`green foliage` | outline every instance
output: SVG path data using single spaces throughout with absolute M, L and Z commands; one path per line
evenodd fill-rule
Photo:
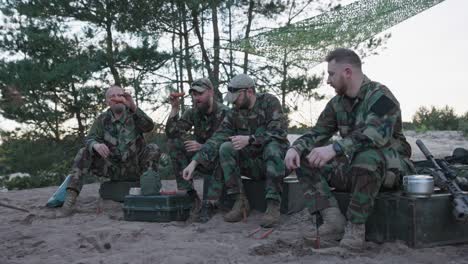
M 468 137 L 468 113 L 467 111 L 464 115 L 459 118 L 458 129 L 458 130 L 462 132 L 465 137 Z
M 432 130 L 457 130 L 458 128 L 459 119 L 456 115 L 453 108 L 448 106 L 443 107 L 442 109 L 438 109 L 432 105 L 430 109 L 423 106 L 418 109 L 413 117 L 413 123 L 415 127 L 419 129 Z
M 56 141 L 49 138 L 34 138 L 29 135 L 19 137 L 11 134 L 7 135 L 3 134 L 2 138 L 3 142 L 0 146 L 0 157 L 6 173 L 21 172 L 32 174 L 32 178 L 39 177 L 43 177 L 47 178 L 46 182 L 55 181 L 49 175 L 61 175 L 57 178 L 62 178 L 66 175 L 70 168 L 74 157 L 80 146 L 80 142 L 76 142 L 76 138 L 69 137 L 61 141 Z M 37 182 L 43 182 L 41 180 Z
M 310 126 L 303 124 L 304 125 L 297 126 L 293 126 L 288 128 L 288 133 L 291 134 L 297 134 L 301 135 L 310 131 Z
M 416 126 L 411 122 L 402 122 L 403 130 L 416 130 Z
M 63 181 L 64 177 L 59 176 L 55 174 L 44 172 L 39 173 L 39 174 L 28 177 L 16 177 L 10 180 L 4 180 L 3 184 L 8 190 L 19 189 L 19 190 L 24 189 L 37 188 L 50 186 L 55 185 L 59 185 Z M 0 184 L 1 187 L 1 181 Z

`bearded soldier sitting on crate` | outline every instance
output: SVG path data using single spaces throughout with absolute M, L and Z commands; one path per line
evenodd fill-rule
M 146 144 L 142 133 L 153 131 L 154 124 L 151 118 L 146 115 L 143 111 L 136 106 L 130 94 L 126 93 L 120 86 L 113 85 L 105 92 L 105 101 L 109 109 L 98 116 L 85 139 L 85 147 L 80 149 L 74 160 L 71 172 L 71 179 L 67 188 L 67 195 L 61 211 L 62 216 L 67 216 L 71 214 L 78 195 L 83 186 L 83 176 L 87 174 L 91 173 L 97 176 L 106 177 L 118 181 L 139 181 L 141 175 L 146 171 L 150 169 L 156 171 L 160 155 L 160 151 L 157 145 L 153 144 Z
M 202 148 L 204 143 L 210 138 L 220 125 L 229 109 L 229 108 L 221 103 L 216 101 L 214 95 L 214 87 L 210 80 L 206 78 L 200 78 L 193 82 L 189 91 L 193 101 L 193 107 L 186 110 L 179 116 L 180 103 L 178 98 L 172 95 L 169 99 L 172 107 L 171 112 L 166 125 L 166 134 L 168 138 L 167 144 L 172 164 L 176 179 L 178 189 L 185 190 L 192 200 L 193 204 L 189 221 L 203 222 L 207 222 L 215 212 L 216 205 L 221 196 L 223 184 L 222 171 L 217 162 L 213 162 L 205 166 L 199 166 L 196 171 L 204 176 L 204 190 L 203 201 L 200 205 L 200 199 L 193 185 L 193 180 L 184 180 L 182 177 L 182 171 L 189 163 L 192 157 Z M 187 138 L 187 132 L 193 129 L 193 139 Z
M 198 165 L 203 166 L 212 163 L 219 157 L 219 162 L 223 172 L 225 186 L 227 195 L 235 202 L 231 210 L 223 217 L 226 222 L 238 222 L 248 214 L 250 207 L 242 183 L 241 174 L 257 180 L 266 179 L 265 196 L 267 203 L 267 208 L 261 222 L 263 227 L 270 227 L 278 223 L 280 218 L 280 209 L 282 186 L 282 182 L 285 175 L 284 155 L 289 143 L 287 139 L 287 121 L 279 100 L 273 95 L 265 93 L 256 93 L 254 81 L 247 74 L 239 74 L 230 81 L 228 88 L 228 93 L 225 98 L 228 102 L 234 104 L 234 108 L 228 112 L 220 127 L 193 158 L 183 172 L 183 177 L 191 180 L 193 172 Z
M 409 160 L 411 149 L 402 132 L 401 111 L 397 100 L 387 87 L 366 77 L 361 70 L 361 60 L 354 51 L 346 49 L 335 49 L 325 58 L 328 63 L 328 82 L 335 90 L 337 95 L 330 100 L 321 114 L 315 126 L 307 133 L 295 141 L 287 152 L 285 162 L 288 169 L 295 169 L 299 179 L 305 190 L 304 196 L 310 213 L 320 213 L 324 222 L 318 229 L 321 239 L 340 240 L 340 246 L 359 250 L 364 246 L 365 236 L 365 223 L 372 210 L 375 198 L 383 185 L 391 188 L 398 185 L 400 176 L 405 175 L 413 170 Z M 351 192 L 350 201 L 345 218 L 338 207 L 337 201 L 329 188 L 334 187 L 339 191 Z M 338 131 L 342 137 L 333 144 L 326 143 Z M 304 239 L 315 241 L 317 233 L 304 234 Z

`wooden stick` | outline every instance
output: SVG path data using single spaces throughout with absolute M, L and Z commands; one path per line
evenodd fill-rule
M 14 206 L 2 203 L 3 202 L 0 202 L 0 206 L 6 207 L 8 208 L 17 210 L 29 213 L 29 210 L 24 209 L 19 207 Z

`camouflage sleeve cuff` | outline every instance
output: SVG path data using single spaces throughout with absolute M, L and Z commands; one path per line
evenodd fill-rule
M 93 146 L 98 143 L 100 143 L 95 140 L 89 140 L 91 141 L 87 142 L 87 149 L 89 152 L 90 153 L 94 152 L 93 151 Z
M 134 116 L 137 118 L 149 119 L 149 118 L 138 106 L 134 114 Z
M 293 149 L 297 151 L 300 156 L 302 156 L 302 152 L 303 153 L 305 149 L 302 145 L 298 144 L 296 144 L 298 145 L 294 144 L 290 147 L 289 148 L 289 149 Z
M 193 160 L 197 162 L 203 166 L 203 167 L 207 167 L 209 166 L 211 162 L 210 161 L 203 158 L 201 153 L 200 151 L 198 152 L 193 156 L 192 160 Z
M 344 155 L 349 158 L 350 157 L 352 157 L 355 151 L 355 143 L 349 138 L 343 138 L 345 139 L 341 139 L 335 142 L 335 144 L 339 145 Z

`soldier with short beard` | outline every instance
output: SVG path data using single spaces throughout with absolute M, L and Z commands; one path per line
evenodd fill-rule
M 156 171 L 160 155 L 160 151 L 157 145 L 153 144 L 146 144 L 142 133 L 153 131 L 154 124 L 151 118 L 146 115 L 143 111 L 136 106 L 130 94 L 126 93 L 121 87 L 114 85 L 107 89 L 105 96 L 106 103 L 109 107 L 109 109 L 97 117 L 85 139 L 85 147 L 80 149 L 74 160 L 71 172 L 71 179 L 67 189 L 67 196 L 61 211 L 62 216 L 67 216 L 71 214 L 77 197 L 83 186 L 83 176 L 91 173 L 97 176 L 109 178 L 116 181 L 139 181 L 141 175 L 148 170 L 152 169 Z
M 214 88 L 210 80 L 206 78 L 200 78 L 193 82 L 189 91 L 193 101 L 193 107 L 185 110 L 181 117 L 179 117 L 180 105 L 179 99 L 174 96 L 169 97 L 172 109 L 166 125 L 166 130 L 168 151 L 176 178 L 178 189 L 185 190 L 192 199 L 193 203 L 189 221 L 203 222 L 207 222 L 215 212 L 216 207 L 222 193 L 222 172 L 218 165 L 217 161 L 201 166 L 197 170 L 197 174 L 201 175 L 204 179 L 204 194 L 202 203 L 194 188 L 192 179 L 186 181 L 182 177 L 182 171 L 188 164 L 191 158 L 201 149 L 203 145 L 212 135 L 218 128 L 229 109 L 221 103 L 214 100 Z M 189 138 L 188 132 L 193 129 L 193 138 Z
M 340 246 L 350 249 L 361 250 L 365 245 L 365 224 L 372 211 L 375 199 L 381 188 L 395 189 L 399 187 L 401 177 L 414 172 L 410 160 L 411 148 L 402 132 L 401 110 L 399 102 L 386 86 L 371 80 L 363 73 L 359 56 L 352 50 L 340 48 L 330 52 L 325 59 L 328 64 L 328 76 L 327 83 L 334 88 L 336 95 L 328 103 L 320 115 L 314 127 L 307 133 L 296 140 L 286 154 L 285 162 L 288 169 L 295 170 L 304 190 L 304 197 L 310 213 L 322 215 L 323 223 L 318 229 L 322 241 L 340 240 Z M 337 201 L 330 188 L 351 193 L 350 200 L 345 217 L 340 211 Z M 303 232 L 305 242 L 316 242 L 316 230 L 309 232 Z M 328 142 L 337 131 L 342 137 L 333 143 Z
M 247 74 L 239 74 L 230 81 L 226 101 L 234 104 L 233 110 L 229 111 L 218 130 L 203 146 L 183 172 L 183 177 L 191 180 L 193 172 L 199 163 L 203 166 L 213 163 L 219 154 L 219 161 L 223 172 L 225 185 L 227 194 L 235 201 L 233 208 L 223 217 L 226 222 L 239 222 L 243 217 L 244 213 L 248 213 L 249 207 L 242 185 L 241 174 L 257 180 L 266 179 L 265 197 L 267 201 L 267 209 L 262 219 L 261 226 L 270 227 L 278 223 L 280 215 L 281 191 L 282 182 L 285 175 L 284 155 L 289 144 L 287 138 L 287 121 L 279 101 L 274 95 L 263 93 L 256 93 L 254 81 Z

